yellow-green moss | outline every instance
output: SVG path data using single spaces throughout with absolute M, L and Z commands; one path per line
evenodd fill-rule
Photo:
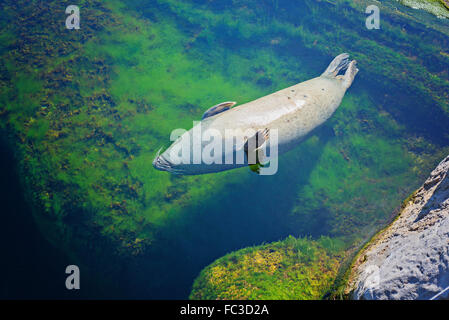
M 340 266 L 342 245 L 340 241 L 327 238 L 323 238 L 318 241 L 290 237 L 286 240 L 240 250 L 227 255 L 219 259 L 203 270 L 194 283 L 190 299 L 281 299 L 285 300 L 296 299 L 321 299 L 331 287 Z

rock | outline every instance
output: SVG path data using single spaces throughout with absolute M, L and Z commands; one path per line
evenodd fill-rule
M 414 9 L 424 10 L 430 13 L 435 15 L 440 18 L 449 18 L 449 0 L 437 0 L 439 1 L 431 0 L 397 0 L 402 4 L 406 6 L 410 7 Z
M 346 292 L 354 299 L 373 299 L 377 300 L 392 299 L 429 299 L 449 286 L 449 155 L 439 164 L 422 186 L 408 201 L 399 216 L 391 225 L 374 237 L 364 250 L 360 252 L 353 263 Z M 449 298 L 449 289 L 437 298 Z

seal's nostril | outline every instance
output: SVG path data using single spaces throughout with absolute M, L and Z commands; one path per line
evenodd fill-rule
M 156 169 L 163 170 L 163 166 L 161 160 L 160 161 L 160 156 L 158 156 L 154 159 L 153 164 L 153 165 Z
M 161 157 L 160 153 L 162 149 L 162 146 L 158 151 L 155 158 L 152 163 L 154 168 L 158 169 L 163 170 L 162 165 Z
M 172 168 L 172 164 L 168 161 L 161 155 L 159 155 L 154 159 L 153 164 L 153 166 L 157 169 L 163 171 L 170 171 Z

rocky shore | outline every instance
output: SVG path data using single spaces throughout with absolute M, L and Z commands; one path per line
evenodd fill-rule
M 388 227 L 376 235 L 366 247 L 358 255 L 353 263 L 346 292 L 352 299 L 373 299 L 377 300 L 390 299 L 430 299 L 449 286 L 449 155 L 436 167 L 422 186 L 404 202 L 403 208 L 396 220 Z M 449 298 L 449 290 L 437 297 L 440 299 Z
M 449 18 L 449 0 L 399 0 L 400 3 L 404 5 L 415 9 L 424 10 L 430 13 L 435 15 L 440 18 Z

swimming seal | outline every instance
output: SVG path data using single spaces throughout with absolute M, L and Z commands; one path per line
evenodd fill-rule
M 205 112 L 201 121 L 195 124 L 193 128 L 180 134 L 177 140 L 163 153 L 158 152 L 153 162 L 153 166 L 157 169 L 177 174 L 193 175 L 217 172 L 249 165 L 252 171 L 259 173 L 269 159 L 266 149 L 267 144 L 276 144 L 277 154 L 285 153 L 297 145 L 303 140 L 315 129 L 327 121 L 339 106 L 346 91 L 351 85 L 358 71 L 355 60 L 350 61 L 348 53 L 343 53 L 334 58 L 325 71 L 320 76 L 284 89 L 250 102 L 234 107 L 235 102 L 224 102 L 212 107 Z

